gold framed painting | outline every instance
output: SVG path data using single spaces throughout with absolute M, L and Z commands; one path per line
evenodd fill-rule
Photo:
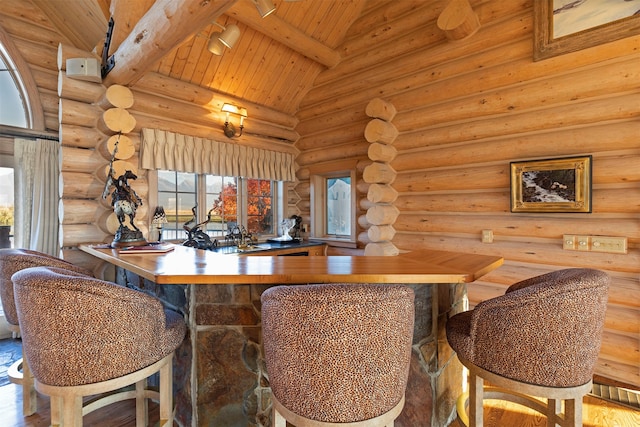
M 587 213 L 591 212 L 591 186 L 592 156 L 587 156 L 540 160 L 510 162 L 511 190 L 511 212 L 524 212 L 553 213 L 566 212 Z
M 605 0 L 586 1 L 566 0 L 534 0 L 534 57 L 535 61 L 579 50 L 635 35 L 640 34 L 640 7 L 637 1 Z

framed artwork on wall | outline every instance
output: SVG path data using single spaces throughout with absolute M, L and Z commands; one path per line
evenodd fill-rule
M 640 34 L 640 6 L 638 1 L 607 0 L 584 1 L 568 0 L 535 0 L 534 5 L 534 62 L 543 59 L 579 50 L 631 36 Z
M 587 213 L 591 212 L 591 184 L 592 156 L 574 157 L 540 160 L 510 162 L 511 192 L 511 212 L 519 212 L 557 213 L 562 212 Z

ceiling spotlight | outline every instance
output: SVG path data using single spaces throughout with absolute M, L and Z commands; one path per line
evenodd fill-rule
M 236 25 L 230 24 L 232 25 L 228 25 L 218 37 L 219 41 L 225 46 L 231 49 L 240 37 L 240 29 Z
M 207 48 L 211 53 L 218 56 L 222 55 L 225 46 L 222 43 L 219 38 L 221 34 L 221 32 L 213 32 L 210 37 Z
M 254 4 L 255 4 L 258 11 L 262 18 L 264 18 L 272 13 L 276 10 L 275 6 L 271 0 L 253 0 Z

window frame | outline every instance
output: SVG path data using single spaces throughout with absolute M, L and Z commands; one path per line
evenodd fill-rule
M 327 171 L 317 171 L 310 175 L 311 220 L 311 235 L 313 239 L 325 242 L 331 246 L 357 248 L 357 224 L 356 217 L 357 213 L 356 204 L 356 172 L 355 168 L 348 168 L 339 170 Z M 327 233 L 327 226 L 326 222 L 327 218 L 327 180 L 336 178 L 345 177 L 347 176 L 351 178 L 351 187 L 350 192 L 351 196 L 350 229 L 350 234 L 342 236 Z
M 268 180 L 272 182 L 272 197 L 273 233 L 269 234 L 258 234 L 258 240 L 265 240 L 270 238 L 277 237 L 278 229 L 278 225 L 283 215 L 284 202 L 283 197 L 283 188 L 284 184 L 282 181 Z M 238 188 L 237 212 L 238 224 L 243 226 L 248 229 L 248 187 L 247 182 L 251 179 L 262 179 L 260 178 L 249 178 L 236 176 Z M 196 176 L 196 200 L 197 206 L 196 219 L 197 223 L 204 221 L 210 208 L 207 204 L 207 194 L 213 194 L 206 192 L 206 175 L 213 175 L 192 173 Z M 147 221 L 150 232 L 153 226 L 151 222 L 153 218 L 152 210 L 158 205 L 158 170 L 150 171 L 148 175 L 149 186 L 149 205 L 150 213 Z M 182 239 L 179 235 L 180 230 L 176 229 L 178 237 L 164 239 L 170 241 L 179 242 L 187 239 L 186 232 Z M 228 230 L 225 225 L 222 231 L 222 235 L 216 234 L 210 236 L 219 240 Z M 213 230 L 206 230 L 210 232 Z

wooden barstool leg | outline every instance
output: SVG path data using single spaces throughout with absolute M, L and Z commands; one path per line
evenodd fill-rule
M 582 398 L 575 399 L 567 399 L 565 402 L 565 419 L 569 420 L 566 425 L 574 427 L 581 427 L 583 424 L 583 420 L 582 416 L 583 410 L 583 405 Z
M 471 369 L 469 371 L 469 426 L 479 427 L 483 427 L 483 400 L 484 396 L 483 392 L 484 384 L 484 380 Z
M 555 427 L 558 416 L 561 412 L 561 400 L 557 399 L 548 399 L 546 407 L 547 427 Z
M 37 410 L 37 397 L 34 385 L 34 378 L 29 367 L 24 351 L 24 345 L 22 348 L 22 379 L 23 401 L 23 416 L 28 416 L 34 414 Z
M 273 423 L 273 427 L 286 427 L 286 419 L 279 413 L 275 407 L 273 407 L 272 412 Z
M 70 394 L 62 397 L 62 425 L 65 427 L 82 427 L 83 416 L 82 405 L 82 396 L 72 395 L 74 394 Z
M 160 415 L 160 419 L 159 426 L 161 427 L 165 426 L 169 427 L 173 427 L 173 404 L 172 400 L 173 390 L 173 382 L 172 367 L 173 355 L 160 369 L 159 381 L 160 401 L 160 405 L 159 409 Z
M 135 386 L 136 390 L 135 394 L 136 394 L 135 400 L 136 402 L 136 427 L 146 427 L 148 424 L 148 402 L 145 395 L 146 390 L 147 386 L 147 381 L 148 380 L 144 379 L 137 382 Z
M 51 396 L 50 399 L 51 427 L 60 427 L 63 425 L 62 414 L 62 399 L 57 396 Z

